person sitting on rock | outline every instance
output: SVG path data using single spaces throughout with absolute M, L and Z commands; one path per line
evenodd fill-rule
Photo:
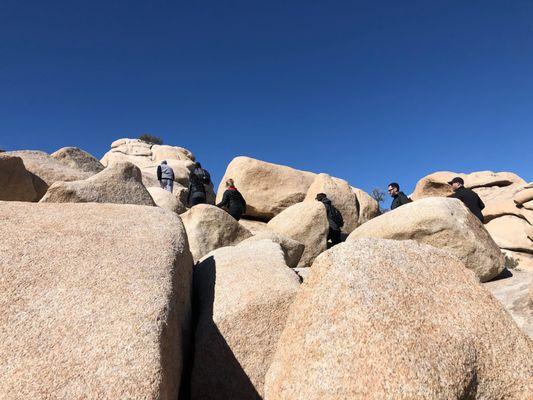
M 341 228 L 343 227 L 344 223 L 342 215 L 339 210 L 335 207 L 325 193 L 318 193 L 315 199 L 318 201 L 323 203 L 326 209 L 326 213 L 329 225 L 329 229 L 327 239 L 329 241 L 331 241 L 331 246 L 341 243 Z
M 200 163 L 196 161 L 195 167 L 191 173 L 189 177 L 188 194 L 187 202 L 192 206 L 206 203 L 206 193 L 205 186 L 210 184 L 211 182 L 210 174 L 207 170 L 203 169 Z
M 483 223 L 484 219 L 482 212 L 485 206 L 479 196 L 472 190 L 464 187 L 464 181 L 461 177 L 456 177 L 447 183 L 451 185 L 454 192 L 450 197 L 452 198 L 456 198 L 462 201 L 469 210 Z
M 157 178 L 159 181 L 162 188 L 172 193 L 173 189 L 174 176 L 174 172 L 172 168 L 168 165 L 166 160 L 163 160 L 157 168 Z
M 226 181 L 226 189 L 223 195 L 222 201 L 216 206 L 227 210 L 230 215 L 238 221 L 241 217 L 246 211 L 246 202 L 244 198 L 240 192 L 236 189 L 233 178 Z
M 391 204 L 391 210 L 393 210 L 405 204 L 412 202 L 412 200 L 408 197 L 401 191 L 400 192 L 400 187 L 398 183 L 394 182 L 393 182 L 388 185 L 388 190 L 389 194 L 393 199 L 393 200 Z

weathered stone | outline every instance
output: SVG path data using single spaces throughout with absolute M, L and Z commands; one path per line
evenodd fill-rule
M 159 163 L 164 160 L 185 160 L 194 161 L 194 155 L 188 150 L 181 147 L 172 146 L 166 145 L 153 145 L 151 149 L 152 153 L 152 158 L 154 161 Z
M 516 193 L 513 198 L 514 202 L 519 206 L 530 201 L 533 201 L 533 183 L 530 183 Z
M 192 399 L 260 399 L 263 392 L 264 377 L 267 371 L 279 337 L 284 326 L 288 309 L 299 287 L 299 281 L 295 273 L 285 265 L 283 253 L 279 245 L 267 240 L 243 243 L 235 247 L 224 247 L 210 253 L 194 268 L 195 304 L 198 314 L 198 324 L 196 328 L 194 365 L 192 375 Z
M 267 222 L 258 221 L 254 220 L 240 219 L 240 223 L 253 234 L 255 235 L 261 232 L 268 232 L 270 231 L 267 226 Z
M 496 299 L 479 285 L 475 276 L 456 258 L 445 251 L 412 241 L 400 241 L 377 239 L 362 239 L 339 244 L 316 259 L 308 277 L 295 298 L 265 382 L 265 399 L 304 399 L 308 400 L 353 399 L 525 399 L 531 394 L 533 370 L 533 343 L 515 324 Z
M 358 204 L 359 216 L 358 221 L 358 225 L 360 225 L 382 214 L 381 213 L 378 202 L 372 198 L 372 197 L 362 190 L 354 187 L 351 188 L 356 197 Z
M 50 187 L 40 202 L 57 203 L 73 203 L 90 202 L 145 205 L 154 206 L 155 204 L 147 189 L 143 186 L 140 171 L 134 164 L 127 163 L 121 163 L 108 167 L 101 172 L 85 180 L 69 182 L 56 182 Z
M 195 262 L 211 251 L 221 247 L 236 245 L 243 240 L 253 235 L 225 211 L 215 206 L 204 204 L 199 204 L 181 215 L 182 219 L 186 229 L 192 254 Z
M 286 236 L 276 232 L 270 231 L 264 231 L 255 234 L 251 237 L 245 240 L 241 243 L 251 242 L 261 240 L 270 240 L 275 243 L 279 244 L 284 252 L 286 264 L 293 269 L 297 266 L 305 248 L 303 244 Z
M 0 202 L 0 342 L 0 397 L 4 399 L 156 399 L 169 400 L 177 398 L 182 368 L 183 351 L 189 348 L 192 261 L 184 228 L 177 216 L 155 207 L 107 204 L 44 204 Z
M 51 156 L 64 164 L 76 169 L 86 172 L 90 173 L 95 174 L 102 171 L 105 167 L 94 157 L 88 153 L 76 147 L 64 147 L 51 154 Z
M 168 191 L 163 189 L 160 187 L 148 187 L 147 189 L 156 205 L 162 208 L 179 214 L 183 213 L 187 211 L 187 209 L 183 203 L 173 194 Z
M 278 165 L 246 157 L 236 157 L 229 164 L 219 186 L 217 194 L 217 202 L 221 201 L 225 186 L 225 181 L 231 177 L 247 202 L 246 216 L 267 220 L 272 218 L 288 207 L 304 200 L 308 189 L 315 178 L 315 174 L 294 169 L 286 166 Z
M 357 198 L 352 190 L 351 186 L 345 181 L 337 178 L 333 178 L 326 174 L 322 173 L 317 175 L 315 179 L 309 188 L 304 201 L 316 201 L 315 198 L 318 193 L 325 193 L 334 206 L 341 212 L 344 221 L 343 232 L 349 234 L 358 226 L 359 214 Z
M 475 216 L 457 199 L 433 197 L 424 199 L 405 205 L 371 220 L 364 224 L 349 235 L 348 240 L 354 240 L 365 237 L 404 240 L 413 239 L 423 243 L 447 250 L 460 259 L 469 269 L 473 270 L 481 281 L 486 281 L 495 277 L 503 270 L 504 264 L 503 255 L 498 247 L 487 231 Z
M 486 224 L 486 228 L 500 248 L 511 250 L 523 251 L 533 253 L 533 241 L 528 238 L 528 230 L 531 226 L 527 221 L 522 218 L 507 215 L 492 220 Z
M 324 205 L 317 201 L 312 202 L 302 202 L 289 207 L 272 219 L 266 226 L 271 230 L 277 232 L 301 243 L 306 247 L 298 263 L 298 267 L 309 267 L 316 257 L 327 248 L 327 238 L 329 226 Z
M 21 157 L 26 168 L 32 175 L 34 188 L 37 194 L 35 201 L 41 199 L 52 184 L 56 182 L 65 182 L 86 179 L 94 174 L 87 172 L 66 165 L 42 151 L 21 150 L 4 153 L 14 156 Z
M 9 201 L 26 201 L 28 202 L 37 200 L 37 194 L 34 187 L 33 180 L 33 175 L 28 171 L 27 171 L 21 158 L 4 153 L 0 153 L 0 200 Z

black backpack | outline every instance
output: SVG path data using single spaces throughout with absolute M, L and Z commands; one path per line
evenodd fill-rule
M 209 173 L 206 170 L 202 168 L 198 168 L 195 172 L 195 173 L 199 178 L 204 185 L 209 185 L 210 183 L 211 182 Z
M 331 216 L 333 220 L 338 226 L 340 228 L 342 228 L 344 224 L 344 221 L 341 213 L 337 208 L 332 205 L 331 206 Z

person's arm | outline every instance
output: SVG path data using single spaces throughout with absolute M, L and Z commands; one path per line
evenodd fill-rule
M 157 178 L 160 182 L 161 181 L 162 175 L 161 168 L 160 164 L 157 168 Z
M 481 211 L 482 210 L 485 208 L 485 205 L 479 196 L 479 195 L 476 194 L 478 199 L 478 205 Z
M 410 203 L 411 201 L 406 195 L 402 195 L 400 198 L 401 205 L 404 205 Z
M 227 207 L 229 202 L 229 194 L 227 190 L 226 190 L 223 195 L 222 201 L 216 205 L 216 206 L 220 208 L 225 207 Z

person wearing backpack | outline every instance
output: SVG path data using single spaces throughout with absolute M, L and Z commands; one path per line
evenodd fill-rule
M 341 243 L 341 228 L 343 227 L 344 223 L 342 215 L 339 210 L 335 207 L 327 197 L 326 193 L 318 193 L 315 199 L 318 201 L 323 203 L 326 209 L 326 212 L 329 225 L 329 228 L 327 240 L 331 240 L 332 246 Z
M 206 193 L 205 186 L 210 184 L 211 180 L 209 172 L 202 168 L 201 164 L 198 162 L 196 162 L 195 167 L 189 176 L 188 196 L 187 201 L 190 206 L 206 203 Z
M 174 176 L 174 172 L 172 168 L 168 165 L 166 160 L 163 160 L 157 168 L 157 178 L 159 181 L 162 188 L 172 193 L 173 189 Z
M 246 202 L 242 195 L 235 186 L 233 178 L 226 181 L 226 189 L 223 195 L 222 201 L 217 205 L 217 207 L 226 209 L 230 215 L 238 221 L 241 217 L 246 211 Z

